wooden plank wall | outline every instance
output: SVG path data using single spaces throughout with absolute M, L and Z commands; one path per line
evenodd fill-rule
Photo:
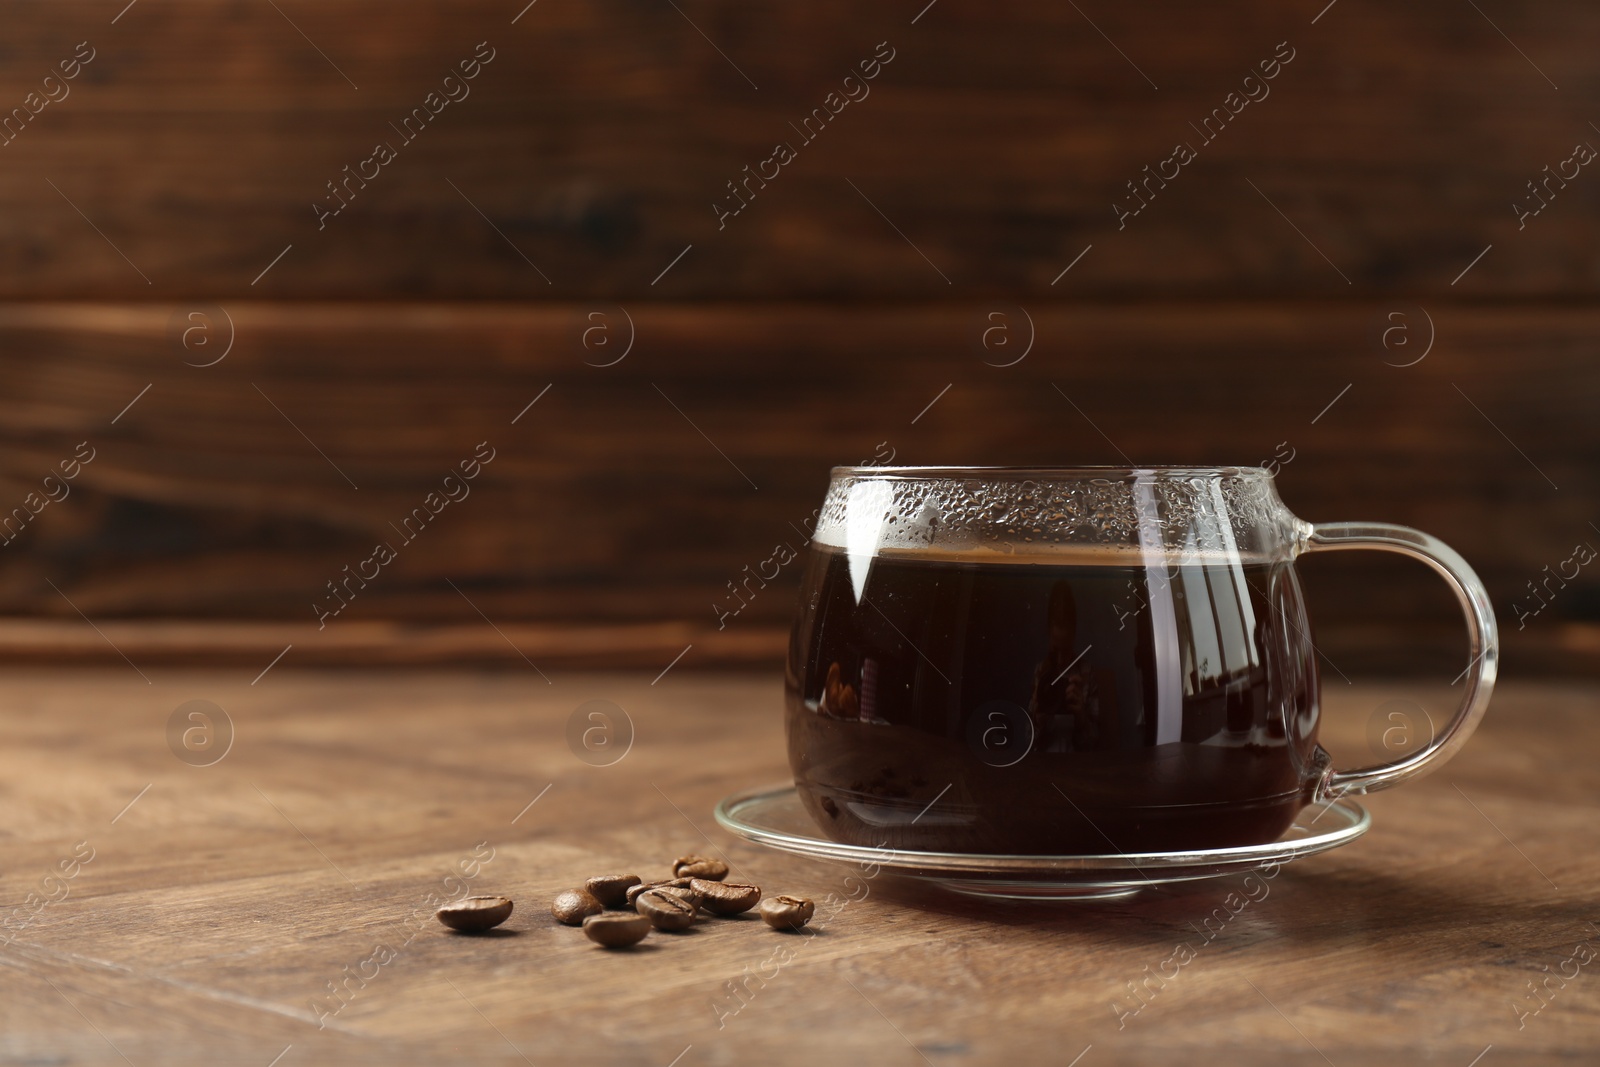
M 1421 526 L 1457 545 L 1489 581 L 1515 667 L 1585 671 L 1600 640 L 1600 585 L 1585 571 L 1537 605 L 1528 591 L 1596 530 L 1600 178 L 1588 174 L 1600 12 L 1590 5 L 1132 4 L 737 5 L 723 2 L 351 3 L 96 2 L 0 7 L 0 506 L 11 509 L 87 440 L 94 460 L 0 552 L 0 643 L 26 656 L 115 656 L 82 616 L 144 659 L 260 659 L 295 641 L 297 658 L 663 664 L 690 642 L 700 662 L 774 663 L 794 592 L 789 572 L 720 631 L 712 603 L 819 504 L 828 466 L 894 452 L 900 462 L 1258 462 L 1280 456 L 1282 495 L 1306 519 L 1382 518 Z M 1422 569 L 1348 556 L 1307 565 L 1324 651 L 1347 670 L 1448 667 L 1460 653 L 1449 598 Z M 496 458 L 354 602 L 319 630 L 313 603 L 484 440 Z

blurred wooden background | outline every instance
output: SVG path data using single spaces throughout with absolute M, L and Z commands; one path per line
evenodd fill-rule
M 96 457 L 0 550 L 0 656 L 263 665 L 290 643 L 294 662 L 466 662 L 662 666 L 778 663 L 798 572 L 793 565 L 720 630 L 714 605 L 820 504 L 828 466 L 889 455 L 908 463 L 1281 463 L 1280 492 L 1302 518 L 1402 521 L 1444 537 L 1481 571 L 1502 619 L 1509 671 L 1589 671 L 1600 659 L 1600 571 L 1531 591 L 1586 542 L 1598 545 L 1600 174 L 1573 160 L 1576 145 L 1597 145 L 1600 9 L 1580 3 L 1231 3 L 770 5 L 630 0 L 381 4 L 97 0 L 70 5 L 0 3 L 0 466 L 0 515 L 11 514 L 85 440 Z M 1306 564 L 1321 648 L 1341 672 L 1460 669 L 1464 641 L 1445 587 L 1420 567 L 1349 555 Z M 496 457 L 412 544 L 391 529 L 485 440 Z M 314 605 L 382 539 L 400 546 L 395 560 L 320 630 Z M 893 55 L 810 143 L 794 130 L 861 62 Z M 321 229 L 312 206 L 382 141 L 397 152 Z M 394 130 L 460 63 L 493 54 L 410 143 Z M 1114 207 L 1182 141 L 1198 154 L 1120 229 Z M 721 227 L 714 206 L 781 141 L 797 155 Z M 1258 95 L 1208 144 L 1192 127 L 1248 90 Z M 1261 61 L 1293 53 L 1269 82 L 1245 81 Z M 57 64 L 93 52 L 69 82 Z

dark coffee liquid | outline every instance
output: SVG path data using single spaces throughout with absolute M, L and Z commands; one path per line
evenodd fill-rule
M 1318 712 L 1316 662 L 1298 580 L 1290 564 L 1212 562 L 1143 566 L 1136 556 L 1078 557 L 1071 562 L 974 561 L 976 554 L 884 553 L 854 578 L 845 552 L 813 545 L 802 587 L 802 620 L 792 638 L 786 680 L 788 745 L 800 795 L 826 834 L 841 842 L 940 851 L 1033 854 L 1112 853 L 1224 847 L 1272 841 L 1288 828 L 1326 762 L 1315 740 Z

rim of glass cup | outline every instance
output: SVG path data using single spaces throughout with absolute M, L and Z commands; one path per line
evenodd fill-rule
M 830 476 L 861 476 L 878 474 L 909 478 L 923 477 L 940 479 L 982 476 L 1053 478 L 1097 478 L 1109 480 L 1147 475 L 1180 476 L 1215 476 L 1272 479 L 1272 472 L 1261 466 L 1209 466 L 1149 464 L 1134 466 L 1089 465 L 1066 466 L 1008 465 L 984 466 L 899 465 L 842 465 L 831 468 Z

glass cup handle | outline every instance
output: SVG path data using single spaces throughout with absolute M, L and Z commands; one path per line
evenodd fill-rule
M 1369 549 L 1399 553 L 1425 562 L 1448 581 L 1459 599 L 1467 625 L 1471 658 L 1464 674 L 1468 675 L 1462 701 L 1453 718 L 1427 747 L 1393 762 L 1349 771 L 1327 770 L 1317 788 L 1316 799 L 1325 801 L 1349 794 L 1362 794 L 1390 787 L 1420 775 L 1449 759 L 1467 740 L 1486 711 L 1497 673 L 1498 647 L 1497 626 L 1488 594 L 1479 578 L 1462 557 L 1438 539 L 1412 528 L 1371 521 L 1315 524 L 1303 551 Z

